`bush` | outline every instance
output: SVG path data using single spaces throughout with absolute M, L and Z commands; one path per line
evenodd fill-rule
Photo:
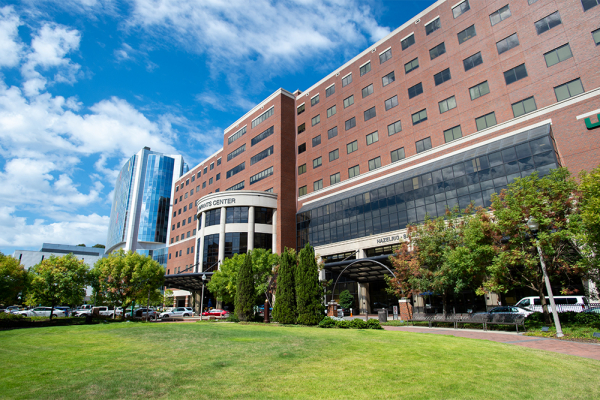
M 591 327 L 600 329 L 600 314 L 594 313 L 577 313 L 576 317 L 575 318 L 577 324 Z
M 381 325 L 378 320 L 374 319 L 369 319 L 366 323 L 368 329 L 383 329 Z
M 228 318 L 225 320 L 228 322 L 240 322 L 240 320 L 235 313 L 230 313 Z
M 571 312 L 561 312 L 559 315 L 561 325 L 573 325 L 588 326 L 596 328 L 600 328 L 600 314 Z M 536 312 L 531 314 L 526 318 L 525 323 L 529 326 L 539 326 L 545 324 L 543 312 Z M 553 325 L 553 319 L 551 314 L 551 322 Z
M 325 317 L 319 324 L 318 326 L 321 328 L 331 328 L 335 327 L 336 321 L 330 317 Z
M 342 320 L 340 321 L 336 321 L 335 324 L 336 328 L 344 329 L 348 329 L 352 327 L 351 326 L 350 321 Z
M 361 319 L 354 319 L 349 321 L 342 318 L 332 317 L 326 317 L 319 323 L 319 327 L 324 328 L 352 329 L 383 329 L 377 319 L 371 319 L 366 322 Z
M 368 323 L 367 322 L 362 320 L 363 319 L 353 319 L 350 323 L 351 328 L 356 329 L 367 329 L 368 325 Z
M 18 314 L 12 314 L 8 313 L 0 312 L 0 320 L 17 321 L 25 318 L 25 316 Z

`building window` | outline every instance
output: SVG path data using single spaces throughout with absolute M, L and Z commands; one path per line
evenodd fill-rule
M 207 172 L 207 167 L 206 168 L 205 166 L 203 171 L 205 175 Z
M 200 170 L 197 174 L 197 178 L 200 178 L 201 176 L 201 172 Z
M 368 96 L 373 93 L 373 84 L 371 84 L 366 87 L 362 89 L 362 98 L 364 98 Z
M 554 65 L 572 57 L 573 56 L 570 47 L 569 43 L 566 44 L 555 49 L 549 52 L 544 54 L 545 60 L 548 68 Z
M 298 108 L 297 106 L 297 115 L 298 115 L 302 114 L 305 110 L 305 103 L 301 104 Z
M 327 118 L 328 118 L 336 114 L 336 104 L 328 109 L 327 110 Z
M 402 131 L 401 121 L 400 120 L 388 125 L 387 130 L 388 128 L 388 136 L 390 136 L 397 133 Z
M 554 89 L 556 95 L 557 101 L 561 101 L 579 94 L 583 93 L 584 91 L 580 78 L 577 79 L 556 87 Z
M 203 190 L 205 187 L 206 189 L 206 181 L 204 181 L 202 185 Z
M 371 65 L 370 61 L 360 67 L 360 76 L 362 76 L 364 75 L 371 70 Z
M 493 26 L 511 16 L 511 12 L 509 8 L 509 5 L 506 5 L 493 13 L 489 15 L 491 24 Z
M 177 222 L 177 228 L 180 228 L 181 224 L 181 222 Z
M 409 36 L 402 40 L 401 41 L 402 50 L 406 50 L 406 49 L 414 44 L 415 44 L 415 39 L 414 34 L 410 34 Z
M 441 28 L 441 21 L 439 17 L 438 17 L 432 21 L 426 25 L 425 24 L 426 35 L 428 35 Z
M 245 185 L 244 181 L 243 181 L 225 190 L 227 191 L 236 190 L 240 190 L 244 189 Z
M 330 175 L 330 185 L 333 185 L 340 182 L 340 174 L 339 172 L 332 175 Z
M 453 16 L 455 19 L 470 9 L 470 6 L 468 0 L 463 1 L 463 2 L 452 8 Z
M 364 112 L 364 120 L 367 121 L 375 117 L 376 115 L 376 108 L 375 106 L 369 109 Z
M 329 152 L 329 161 L 331 162 L 339 158 L 339 149 L 332 150 L 334 151 Z
M 306 126 L 305 123 L 303 123 L 299 126 L 298 127 L 298 134 L 300 134 L 306 130 Z
M 373 133 L 366 135 L 366 140 L 367 146 L 372 144 L 376 142 L 378 142 L 378 131 L 373 132 Z
M 251 139 L 251 147 L 259 143 L 268 137 L 274 134 L 274 126 L 272 126 L 266 130 L 255 137 Z
M 186 198 L 188 198 L 188 193 L 186 192 L 184 196 L 184 198 L 188 199 Z
M 256 163 L 266 158 L 274 153 L 274 146 L 270 146 L 270 147 L 260 152 L 254 156 L 250 158 L 250 165 L 254 165 Z
M 322 164 L 322 157 L 319 157 L 313 160 L 313 169 L 320 167 Z
M 261 207 L 255 207 L 255 223 L 258 224 L 263 224 L 272 225 L 273 223 L 273 209 L 269 208 Z M 272 191 L 272 188 L 266 191 Z
M 210 170 L 213 170 L 214 168 L 214 162 L 210 164 Z M 187 186 L 187 183 L 186 184 Z
M 405 158 L 405 151 L 403 146 L 402 148 L 398 149 L 395 150 L 391 152 L 391 162 L 395 162 L 401 160 Z
M 395 81 L 395 74 L 393 70 L 392 72 L 388 74 L 382 78 L 382 86 L 384 87 Z
M 430 55 L 430 59 L 432 60 L 438 57 L 446 52 L 445 45 L 445 44 L 443 41 L 442 43 L 433 48 L 429 50 Z
M 211 178 L 213 177 L 209 178 L 209 184 L 210 186 L 213 182 L 213 178 Z
M 337 126 L 334 127 L 328 130 L 328 139 L 332 139 L 332 138 L 337 136 L 338 134 L 338 130 Z
M 508 85 L 515 82 L 528 76 L 525 66 L 525 64 L 522 64 L 505 72 L 504 73 L 505 80 L 507 85 Z
M 467 71 L 483 63 L 482 59 L 481 52 L 479 52 L 462 61 L 464 62 L 463 63 L 465 71 Z
M 313 190 L 316 191 L 317 191 L 323 188 L 323 180 L 321 179 L 319 180 L 314 182 L 313 185 Z
M 434 75 L 434 81 L 436 86 L 437 86 L 451 79 L 450 69 L 448 68 Z
M 350 107 L 349 106 L 353 104 L 354 104 L 354 96 L 352 95 L 343 100 L 344 108 Z
M 177 185 L 176 188 L 176 192 L 180 191 L 179 190 L 179 185 Z
M 228 144 L 230 144 L 241 137 L 246 133 L 246 126 L 244 126 L 244 127 L 232 135 L 228 138 Z M 199 175 L 198 177 L 200 177 Z
M 319 103 L 319 94 L 315 95 L 315 96 L 311 98 L 311 107 L 314 106 Z
M 451 97 L 441 101 L 438 103 L 440 112 L 440 114 L 442 114 L 454 108 L 456 108 L 456 102 L 455 95 Z
M 462 31 L 457 34 L 459 44 L 463 43 L 471 38 L 476 36 L 476 30 L 474 25 L 471 25 L 471 26 Z
M 299 196 L 302 196 L 307 194 L 307 186 L 303 186 L 299 188 Z
M 496 43 L 498 54 L 501 54 L 519 45 L 519 42 L 518 38 L 517 33 L 515 33 Z
M 229 161 L 236 157 L 244 152 L 246 148 L 246 144 L 244 144 L 227 155 L 227 161 Z
M 535 23 L 535 27 L 538 35 L 539 35 L 561 24 L 562 23 L 560 15 L 558 11 L 545 17 Z
M 191 182 L 194 182 L 195 180 L 195 175 L 192 175 L 191 180 Z
M 600 4 L 600 0 L 581 0 L 584 12 L 585 12 L 599 4 Z
M 598 29 L 592 32 L 592 36 L 594 41 L 597 46 L 600 45 L 600 29 Z
M 371 171 L 381 167 L 381 161 L 380 157 L 376 157 L 376 158 L 369 160 L 369 171 Z
M 236 174 L 240 172 L 245 169 L 245 162 L 242 163 L 228 171 L 227 170 L 226 177 L 227 179 Z M 203 187 L 204 189 L 204 184 Z
M 321 144 L 321 135 L 315 136 L 317 137 L 312 138 L 312 147 L 315 147 Z
M 493 112 L 475 119 L 477 120 L 476 121 L 477 131 L 479 131 L 495 125 L 497 124 L 495 114 L 494 112 Z
M 267 119 L 271 116 L 274 115 L 274 107 L 271 107 L 271 108 L 252 121 L 252 128 L 256 127 L 258 125 Z
M 221 214 L 221 210 L 222 209 L 218 208 L 206 212 L 205 215 L 205 225 L 206 227 L 210 226 L 219 225 L 220 223 Z
M 352 81 L 352 74 L 350 74 L 342 78 L 342 87 L 344 87 L 351 83 Z
M 356 121 L 355 117 L 352 117 L 352 118 L 346 121 L 345 122 L 345 129 L 346 131 L 350 129 L 351 129 L 356 126 Z
M 250 185 L 251 185 L 272 175 L 273 175 L 273 167 L 270 167 L 250 177 Z
M 462 137 L 462 133 L 460 125 L 455 127 L 454 127 L 444 131 L 444 136 L 446 144 L 447 143 L 453 141 Z
M 248 249 L 248 232 L 239 232 L 235 233 L 225 233 L 224 252 L 224 258 L 232 258 L 236 254 L 243 254 L 247 253 Z
M 312 118 L 311 123 L 312 121 L 312 126 L 314 126 L 320 123 L 320 114 Z
M 472 100 L 474 100 L 489 93 L 490 93 L 489 86 L 487 81 L 485 81 L 473 87 L 469 88 L 470 96 Z
M 237 223 L 248 223 L 249 207 L 226 207 L 226 224 Z
M 306 169 L 306 164 L 304 164 L 298 167 L 298 175 L 302 175 L 302 174 L 306 173 L 307 167 Z
M 217 166 L 221 165 L 221 158 L 218 158 L 217 161 Z
M 348 172 L 349 178 L 352 178 L 356 176 L 360 175 L 360 171 L 359 164 L 348 169 Z
M 416 142 L 416 152 L 419 153 L 428 150 L 432 148 L 430 136 L 426 138 Z
M 390 48 L 383 52 L 379 55 L 380 63 L 381 64 L 385 63 L 388 60 L 392 57 L 392 52 L 391 48 Z
M 385 111 L 387 111 L 397 106 L 398 104 L 398 97 L 397 95 L 393 97 L 386 100 L 385 103 Z M 421 86 L 421 94 L 423 90 L 423 89 Z M 410 95 L 410 88 L 409 90 L 409 97 Z
M 326 89 L 326 98 L 330 97 L 331 95 L 335 93 L 335 84 L 332 85 Z
M 199 184 L 196 188 L 196 192 L 197 194 L 200 189 L 200 186 Z
M 412 87 L 408 88 L 408 95 L 409 99 L 411 99 L 423 93 L 423 90 L 422 83 L 418 83 Z M 386 105 L 387 107 L 387 103 L 386 101 Z
M 424 109 L 416 113 L 412 114 L 412 119 L 413 125 L 414 125 L 418 124 L 427 120 L 427 113 L 426 109 Z
M 298 154 L 301 154 L 306 151 L 306 143 L 304 143 L 298 146 Z
M 535 101 L 533 96 L 523 100 L 512 104 L 513 113 L 515 118 L 520 116 L 531 112 L 537 109 Z
M 405 69 L 405 74 L 407 74 L 412 71 L 418 68 L 419 66 L 419 64 L 418 57 L 410 61 L 404 65 Z
M 358 147 L 357 141 L 356 140 L 352 142 L 347 144 L 347 154 L 350 154 L 356 151 L 357 151 Z

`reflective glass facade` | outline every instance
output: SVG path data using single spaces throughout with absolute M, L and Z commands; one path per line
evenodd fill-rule
M 166 243 L 168 227 L 169 208 L 175 160 L 170 157 L 154 154 L 150 154 L 147 158 L 147 163 L 144 181 L 141 211 L 138 235 L 138 241 L 155 242 Z
M 237 232 L 235 233 L 225 233 L 225 258 L 230 258 L 237 254 L 246 254 L 248 250 L 248 244 L 247 246 L 248 238 L 248 232 Z
M 129 212 L 129 207 L 132 185 L 136 163 L 136 156 L 134 155 L 128 160 L 122 168 L 116 182 L 112 207 L 110 217 L 110 222 L 106 248 L 109 249 L 117 244 L 125 241 L 126 229 Z
M 443 215 L 447 207 L 452 208 L 457 204 L 462 210 L 472 202 L 477 206 L 489 206 L 492 193 L 500 191 L 516 178 L 528 175 L 537 170 L 541 176 L 560 165 L 549 125 L 545 125 L 450 156 L 406 172 L 401 172 L 384 180 L 345 192 L 302 208 L 297 215 L 297 247 L 302 248 L 308 241 L 313 247 L 403 229 L 409 224 L 423 222 L 427 214 L 433 218 Z
M 168 255 L 168 247 L 162 247 L 164 248 L 160 248 L 152 250 L 142 250 L 140 249 L 136 251 L 138 253 L 142 255 L 150 256 L 153 260 L 158 262 L 162 266 L 166 269 L 167 265 Z
M 204 236 L 204 247 L 203 252 L 202 271 L 211 271 L 215 269 L 218 262 L 219 242 L 219 234 L 213 234 Z

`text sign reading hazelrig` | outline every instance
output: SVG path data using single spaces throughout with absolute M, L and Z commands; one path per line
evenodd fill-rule
M 204 202 L 198 206 L 198 211 L 200 211 L 205 208 L 209 207 L 213 207 L 225 205 L 230 204 L 235 204 L 235 198 L 227 198 L 225 199 L 218 199 Z

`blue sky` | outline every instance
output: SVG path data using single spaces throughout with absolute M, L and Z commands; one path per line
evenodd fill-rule
M 0 0 L 0 251 L 10 255 L 16 249 L 38 249 L 43 242 L 70 244 L 105 244 L 113 188 L 118 171 L 125 160 L 146 145 L 157 151 L 182 154 L 190 167 L 221 148 L 223 130 L 278 88 L 305 90 L 333 70 L 429 6 L 435 1 L 373 0 L 290 0 L 286 1 L 244 0 L 32 0 L 10 1 Z

